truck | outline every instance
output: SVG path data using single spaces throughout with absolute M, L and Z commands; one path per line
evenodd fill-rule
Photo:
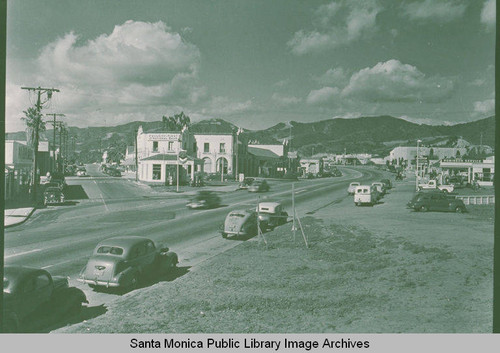
M 3 289 L 4 303 L 3 324 L 4 332 L 22 332 L 39 322 L 55 321 L 63 317 L 78 315 L 82 307 L 82 303 L 88 303 L 86 296 L 81 290 L 75 287 L 69 287 L 68 277 L 56 276 L 52 276 L 47 270 L 21 266 L 5 266 L 4 270 Z
M 418 189 L 421 190 L 437 190 L 435 189 L 441 190 L 441 191 L 450 193 L 454 191 L 454 185 L 438 185 L 438 184 L 436 180 L 430 180 L 426 183 L 418 184 Z

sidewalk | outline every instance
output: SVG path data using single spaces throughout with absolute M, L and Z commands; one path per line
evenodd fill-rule
M 26 221 L 33 213 L 35 209 L 36 208 L 30 207 L 26 207 L 24 208 L 6 209 L 4 212 L 4 226 L 5 228 L 17 225 L 22 223 Z

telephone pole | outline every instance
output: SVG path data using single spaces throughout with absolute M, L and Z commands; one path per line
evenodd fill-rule
M 56 118 L 57 116 L 64 117 L 66 116 L 64 114 L 60 114 L 52 113 L 50 114 L 44 114 L 47 116 L 53 116 L 53 121 L 49 122 L 52 124 L 53 128 L 53 143 L 52 147 L 53 153 L 53 160 L 54 162 L 53 169 L 55 172 L 56 166 L 56 125 L 57 123 Z
M 37 185 L 38 181 L 37 172 L 37 161 L 39 138 L 39 134 L 40 122 L 37 116 L 34 126 L 33 156 L 34 156 L 33 160 L 32 183 L 32 198 L 36 203 L 37 197 Z M 38 115 L 42 115 L 41 114 L 42 105 L 49 101 L 52 97 L 53 92 L 59 92 L 59 90 L 52 88 L 30 87 L 20 87 L 22 89 L 30 91 L 37 92 L 37 99 L 36 108 Z M 42 103 L 41 95 L 45 93 L 47 95 L 47 99 Z
M 64 122 L 58 121 L 57 124 L 58 129 L 59 133 L 59 152 L 57 160 L 58 160 L 58 170 L 59 172 L 63 172 L 63 152 L 64 154 L 63 147 L 63 135 L 65 126 Z

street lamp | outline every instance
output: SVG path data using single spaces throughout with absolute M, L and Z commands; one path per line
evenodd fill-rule
M 419 138 L 417 141 L 416 162 L 416 190 L 417 192 L 419 188 L 418 187 L 419 176 L 418 172 L 419 158 L 419 143 L 422 142 Z

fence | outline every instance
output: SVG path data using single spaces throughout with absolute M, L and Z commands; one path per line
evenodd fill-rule
M 460 199 L 464 202 L 465 205 L 484 205 L 495 204 L 495 196 L 493 195 L 475 195 L 473 196 L 458 196 L 455 198 Z

